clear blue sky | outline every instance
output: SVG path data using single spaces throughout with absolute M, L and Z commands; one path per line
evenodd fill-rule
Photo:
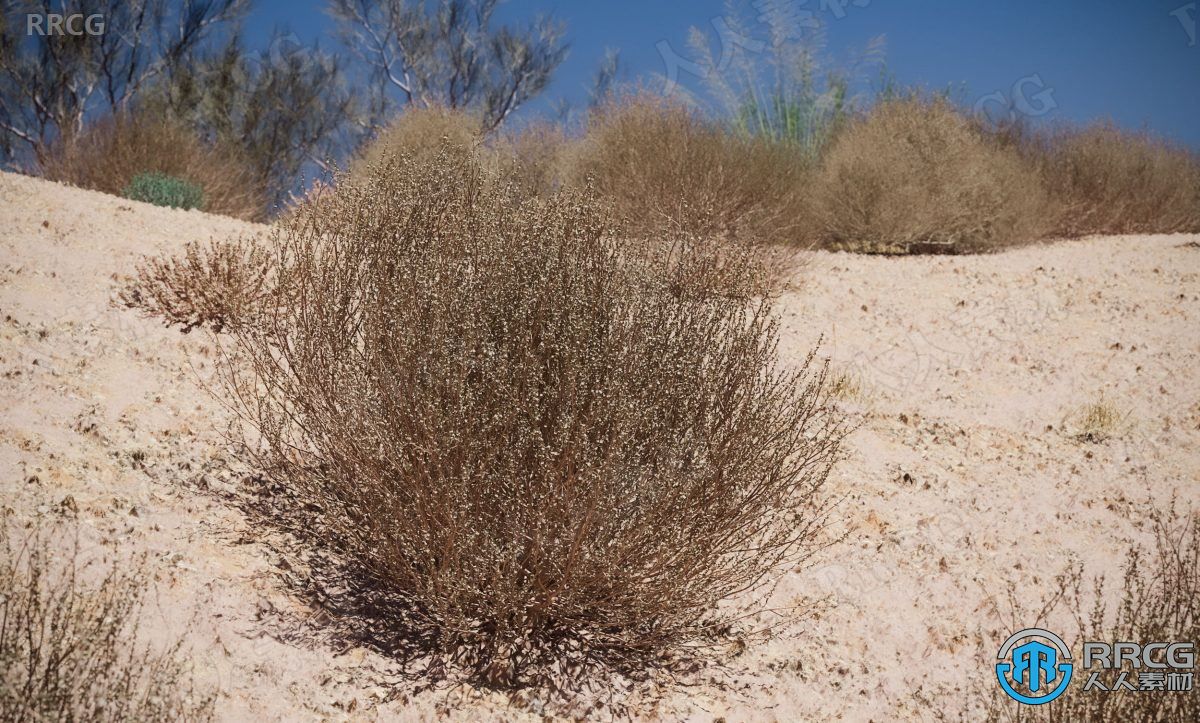
M 1041 118 L 1074 121 L 1109 119 L 1129 128 L 1145 127 L 1200 149 L 1200 40 L 1196 38 L 1200 15 L 1197 3 L 1180 0 L 1004 1 L 852 0 L 770 0 L 801 15 L 808 11 L 825 25 L 829 51 L 835 58 L 881 34 L 887 39 L 886 67 L 900 84 L 934 88 L 965 88 L 961 98 L 969 102 L 996 91 L 1011 98 L 1014 84 L 1036 74 L 1043 84 L 1025 83 L 1025 95 L 1036 108 L 1048 97 L 1055 106 Z M 549 98 L 564 98 L 583 104 L 590 79 L 606 47 L 619 49 L 630 78 L 666 71 L 657 46 L 662 41 L 686 58 L 686 35 L 691 26 L 705 28 L 716 39 L 711 20 L 726 14 L 722 0 L 671 2 L 656 0 L 507 0 L 497 15 L 501 20 L 523 22 L 542 12 L 565 22 L 571 51 L 544 99 L 525 111 L 526 115 L 546 110 Z M 274 27 L 285 27 L 305 41 L 321 37 L 323 47 L 335 50 L 330 19 L 324 14 L 325 0 L 256 0 L 246 28 L 246 41 L 257 46 Z M 763 1 L 739 0 L 743 18 L 754 20 Z M 1043 89 L 1051 89 L 1051 95 L 1033 99 Z

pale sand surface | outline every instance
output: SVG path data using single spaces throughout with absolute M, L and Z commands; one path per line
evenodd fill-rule
M 780 304 L 786 358 L 797 361 L 824 335 L 823 353 L 860 388 L 843 403 L 860 424 L 832 481 L 850 537 L 780 583 L 771 602 L 779 607 L 823 601 L 814 613 L 687 687 L 634 706 L 637 717 L 700 720 L 882 720 L 930 718 L 913 693 L 930 696 L 948 711 L 970 710 L 964 691 L 989 685 L 995 650 L 1012 629 L 987 603 L 1013 584 L 1034 606 L 1073 555 L 1092 573 L 1116 573 L 1128 543 L 1150 541 L 1144 515 L 1153 499 L 1200 503 L 1200 251 L 1193 236 L 1105 237 L 1030 247 L 991 256 L 886 258 L 816 253 Z M 497 693 L 434 691 L 381 703 L 392 681 L 387 660 L 364 648 L 341 651 L 288 635 L 284 620 L 307 616 L 277 559 L 250 536 L 247 521 L 227 499 L 238 483 L 223 436 L 229 416 L 199 385 L 211 374 L 211 348 L 202 333 L 183 335 L 108 304 L 115 287 L 142 254 L 265 228 L 211 215 L 169 210 L 10 174 L 0 174 L 0 501 L 19 522 L 40 517 L 78 521 L 84 545 L 114 556 L 148 553 L 158 578 L 143 625 L 163 636 L 186 630 L 199 682 L 220 687 L 220 720 L 389 720 L 538 718 Z M 1101 396 L 1129 413 L 1119 437 L 1097 445 L 1071 437 L 1070 415 Z M 79 512 L 62 509 L 69 496 Z

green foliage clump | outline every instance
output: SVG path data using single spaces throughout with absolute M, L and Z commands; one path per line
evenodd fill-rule
M 204 209 L 204 194 L 201 187 L 188 181 L 162 173 L 153 172 L 136 174 L 121 195 L 132 200 L 147 202 L 155 205 L 186 210 L 194 208 Z

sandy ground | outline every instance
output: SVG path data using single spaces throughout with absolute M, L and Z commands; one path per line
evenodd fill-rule
M 1050 579 L 1074 556 L 1092 573 L 1114 573 L 1129 542 L 1148 542 L 1144 511 L 1175 494 L 1185 503 L 1200 503 L 1200 251 L 1193 236 L 1098 237 L 981 257 L 887 258 L 816 254 L 781 304 L 787 358 L 798 359 L 823 335 L 823 352 L 852 383 L 844 403 L 861 423 L 833 480 L 850 535 L 808 569 L 787 574 L 771 601 L 779 607 L 823 601 L 816 612 L 688 686 L 634 710 L 638 717 L 699 720 L 882 720 L 931 718 L 918 694 L 952 714 L 971 705 L 966 691 L 989 685 L 996 648 L 1014 630 L 989 607 L 1011 587 L 1032 604 L 1051 591 Z M 117 558 L 147 553 L 158 580 L 143 625 L 163 636 L 185 631 L 200 684 L 219 687 L 221 720 L 392 720 L 537 718 L 538 706 L 515 707 L 496 693 L 430 691 L 383 702 L 392 682 L 387 661 L 364 649 L 336 650 L 289 635 L 279 619 L 306 615 L 285 582 L 287 571 L 249 533 L 246 520 L 224 499 L 236 485 L 223 436 L 228 415 L 199 385 L 209 379 L 211 351 L 202 334 L 182 335 L 109 305 L 114 287 L 143 254 L 264 228 L 206 214 L 168 210 L 10 174 L 0 176 L 0 504 L 20 521 L 46 516 L 79 525 L 84 543 Z M 1073 418 L 1081 406 L 1103 397 L 1128 415 L 1116 439 L 1090 444 L 1073 438 Z

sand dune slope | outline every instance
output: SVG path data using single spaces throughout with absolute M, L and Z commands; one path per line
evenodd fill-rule
M 1200 252 L 1194 236 L 1096 238 L 1021 249 L 990 257 L 882 258 L 817 253 L 780 303 L 788 359 L 799 359 L 823 336 L 823 352 L 846 381 L 842 404 L 862 423 L 834 480 L 849 537 L 805 570 L 789 574 L 772 594 L 779 607 L 822 601 L 814 614 L 701 679 L 697 687 L 671 693 L 635 711 L 648 717 L 744 720 L 921 718 L 918 693 L 952 709 L 970 705 L 960 692 L 989 684 L 995 649 L 1012 630 L 988 605 L 1011 585 L 1028 600 L 1050 593 L 1049 580 L 1075 556 L 1093 573 L 1114 572 L 1129 541 L 1148 541 L 1144 513 L 1156 499 L 1200 503 Z M 186 632 L 200 682 L 220 688 L 218 715 L 226 720 L 460 719 L 537 717 L 538 705 L 515 707 L 497 693 L 463 692 L 389 696 L 389 662 L 367 649 L 336 650 L 289 635 L 283 621 L 308 614 L 286 585 L 287 570 L 248 534 L 247 521 L 224 499 L 238 484 L 225 443 L 228 415 L 200 386 L 211 379 L 211 349 L 202 334 L 181 335 L 110 305 L 110 297 L 139 255 L 225 235 L 262 233 L 263 227 L 199 213 L 168 210 L 10 174 L 0 176 L 0 503 L 20 521 L 42 517 L 78 521 L 84 545 L 110 556 L 149 555 L 157 580 L 144 625 L 162 635 Z M 1103 398 L 1128 415 L 1115 437 L 1099 444 L 1077 440 L 1074 416 L 1082 405 Z

